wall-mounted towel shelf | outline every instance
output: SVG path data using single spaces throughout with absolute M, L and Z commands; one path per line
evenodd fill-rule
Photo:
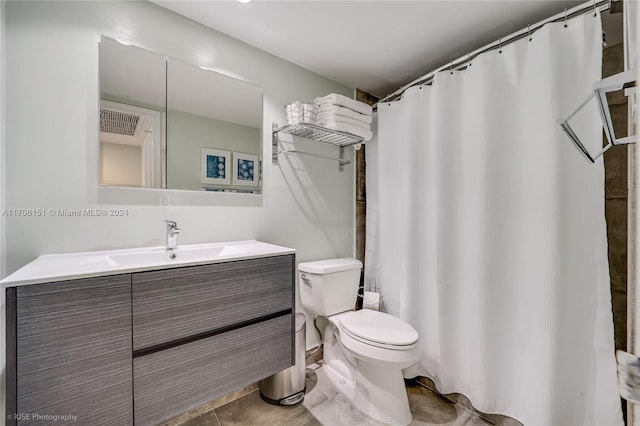
M 295 124 L 288 124 L 278 128 L 277 123 L 272 123 L 272 160 L 273 164 L 278 164 L 278 154 L 292 154 L 305 155 L 338 161 L 339 165 L 339 171 L 343 171 L 343 166 L 351 162 L 344 159 L 344 148 L 365 141 L 362 137 L 339 131 L 336 131 L 312 124 L 305 123 Z M 280 150 L 279 145 L 279 134 L 288 134 L 338 146 L 339 148 L 339 157 L 332 157 L 293 149 L 291 150 Z

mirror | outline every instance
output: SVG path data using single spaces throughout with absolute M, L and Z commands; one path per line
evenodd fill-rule
M 100 124 L 99 181 L 101 186 L 117 187 L 261 193 L 261 161 L 262 93 L 260 88 L 248 83 L 210 70 L 206 70 L 135 46 L 125 45 L 103 36 L 100 46 Z
M 109 186 L 156 188 L 164 188 L 162 180 L 162 168 L 163 134 L 166 105 L 166 61 L 164 56 L 133 46 L 122 45 L 114 40 L 103 38 L 100 45 L 99 57 L 100 87 L 100 125 L 99 174 L 100 185 Z

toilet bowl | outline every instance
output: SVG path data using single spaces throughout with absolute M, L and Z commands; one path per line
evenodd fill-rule
M 372 418 L 391 425 L 408 425 L 412 420 L 402 370 L 415 364 L 420 358 L 417 332 L 407 323 L 389 314 L 365 309 L 357 311 L 352 311 L 357 294 L 361 263 L 354 259 L 333 259 L 325 261 L 302 263 L 298 265 L 302 305 L 309 313 L 324 316 L 329 321 L 323 332 L 325 370 L 332 384 L 359 410 Z

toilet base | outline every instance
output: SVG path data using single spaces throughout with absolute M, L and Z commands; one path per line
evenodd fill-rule
M 325 331 L 325 345 L 324 350 L 325 370 L 332 384 L 359 410 L 366 415 L 376 420 L 395 426 L 405 426 L 413 422 L 401 368 L 385 368 L 378 364 L 372 364 L 357 358 L 344 349 L 333 326 L 328 325 Z

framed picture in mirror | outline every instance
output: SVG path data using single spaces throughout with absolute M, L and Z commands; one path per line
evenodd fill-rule
M 256 155 L 237 152 L 233 152 L 233 175 L 232 184 L 239 186 L 258 186 L 260 174 L 259 157 Z
M 212 185 L 229 185 L 231 181 L 231 152 L 222 150 L 209 148 L 201 148 L 201 183 Z

